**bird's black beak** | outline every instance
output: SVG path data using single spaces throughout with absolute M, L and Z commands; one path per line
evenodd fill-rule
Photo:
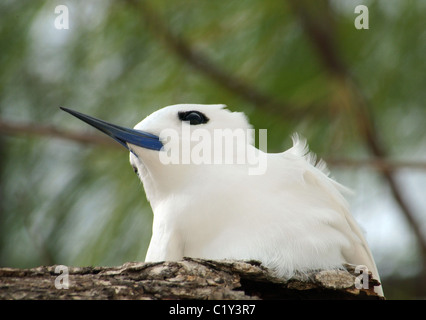
M 81 113 L 64 107 L 59 108 L 67 112 L 92 126 L 106 134 L 118 142 L 131 152 L 134 152 L 129 148 L 128 144 L 136 145 L 137 146 L 152 150 L 161 150 L 163 146 L 158 136 L 145 132 L 133 129 L 131 129 L 112 124 L 107 122 Z

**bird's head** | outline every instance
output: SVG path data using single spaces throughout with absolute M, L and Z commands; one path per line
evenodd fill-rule
M 215 151 L 218 151 L 218 142 L 220 142 L 220 157 L 224 157 L 227 146 L 223 139 L 228 137 L 238 142 L 231 146 L 231 153 L 233 158 L 241 148 L 237 144 L 251 145 L 253 141 L 253 133 L 245 115 L 239 112 L 232 112 L 226 109 L 225 105 L 178 104 L 162 108 L 153 113 L 140 122 L 132 129 L 123 127 L 100 120 L 66 108 L 60 108 L 108 135 L 130 151 L 130 163 L 144 183 L 146 190 L 153 182 L 146 179 L 161 181 L 167 180 L 169 185 L 173 185 L 173 179 L 179 179 L 184 175 L 189 174 L 188 170 L 196 171 L 194 164 L 214 164 Z M 174 174 L 169 174 L 172 169 Z M 238 136 L 243 139 L 238 140 Z

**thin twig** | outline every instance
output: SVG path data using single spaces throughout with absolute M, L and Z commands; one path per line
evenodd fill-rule
M 39 136 L 58 139 L 63 139 L 73 141 L 78 143 L 98 145 L 104 147 L 118 149 L 123 148 L 117 143 L 116 143 L 110 138 L 104 135 L 81 132 L 75 132 L 58 128 L 51 125 L 44 125 L 32 123 L 19 123 L 7 121 L 0 119 L 0 133 L 7 135 L 12 135 Z M 322 156 L 328 165 L 332 166 L 350 168 L 372 168 L 380 171 L 401 169 L 420 170 L 426 170 L 426 161 L 401 161 L 379 158 L 371 159 L 361 159 L 341 158 Z
M 0 119 L 0 133 L 11 135 L 18 135 L 43 136 L 53 138 L 58 138 L 75 141 L 79 143 L 99 145 L 109 147 L 119 147 L 119 145 L 115 143 L 109 138 L 105 136 L 94 134 L 66 131 L 55 127 L 50 125 L 44 125 L 29 123 L 15 123 L 8 121 Z
M 323 111 L 319 112 L 314 111 L 324 110 L 323 106 L 317 105 L 297 105 L 292 102 L 286 102 L 260 91 L 257 87 L 252 85 L 235 75 L 225 70 L 221 67 L 213 62 L 209 57 L 196 50 L 181 37 L 173 33 L 163 21 L 159 14 L 145 1 L 125 0 L 134 7 L 143 18 L 143 21 L 149 30 L 168 47 L 170 51 L 203 75 L 210 79 L 223 88 L 253 104 L 275 114 L 283 115 L 286 119 L 293 118 L 306 118 L 307 110 L 312 114 L 319 117 L 327 116 Z
M 418 170 L 426 170 L 426 161 L 408 161 L 384 159 L 383 158 L 379 159 L 378 158 L 364 159 L 339 158 L 331 157 L 325 157 L 323 158 L 328 165 L 336 167 L 355 168 L 372 168 L 379 171 L 392 171 L 401 169 Z

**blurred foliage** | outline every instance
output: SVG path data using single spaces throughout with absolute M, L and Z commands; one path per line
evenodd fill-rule
M 312 150 L 324 157 L 366 158 L 367 151 L 350 114 L 341 104 L 341 87 L 324 68 L 291 7 L 291 1 L 259 0 L 236 1 L 162 0 L 148 2 L 151 9 L 171 32 L 224 71 L 266 95 L 291 106 L 295 110 L 270 110 L 226 88 L 174 53 L 146 22 L 143 14 L 134 8 L 137 1 L 19 1 L 0 2 L 0 118 L 6 121 L 49 125 L 82 133 L 94 131 L 59 110 L 58 106 L 65 106 L 130 128 L 157 108 L 178 103 L 225 103 L 233 110 L 246 112 L 255 128 L 268 128 L 268 150 L 278 153 L 291 145 L 289 137 L 296 130 L 308 138 Z M 72 141 L 28 135 L 1 135 L 0 143 L 0 266 L 31 267 L 43 264 L 88 265 L 117 265 L 128 261 L 143 260 L 151 234 L 152 213 L 141 185 L 132 171 L 125 151 L 79 144 Z M 332 0 L 311 2 L 320 7 L 328 4 L 328 15 L 318 17 L 335 36 L 338 51 L 367 99 L 383 142 L 393 159 L 426 159 L 425 65 L 426 37 L 424 21 L 426 5 L 425 1 L 368 1 Z M 368 189 L 368 176 L 378 174 L 369 170 L 366 179 L 357 178 L 361 170 L 350 167 L 342 174 L 343 182 L 355 189 Z M 359 4 L 368 4 L 370 30 L 357 30 L 354 26 L 354 7 Z M 69 9 L 69 30 L 59 30 L 54 26 L 56 5 L 66 5 Z M 404 248 L 406 256 L 398 259 L 418 266 L 415 249 Z M 378 225 L 368 231 L 382 233 L 385 242 L 395 236 Z M 386 264 L 372 246 L 380 269 Z M 411 297 L 402 290 L 392 293 L 395 297 Z M 378 198 L 390 194 L 376 191 Z M 375 185 L 386 190 L 386 186 L 379 182 Z

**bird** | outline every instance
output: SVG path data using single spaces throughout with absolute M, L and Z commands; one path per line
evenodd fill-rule
M 325 162 L 310 151 L 306 139 L 296 133 L 291 136 L 294 145 L 283 152 L 269 153 L 261 148 L 254 147 L 255 132 L 244 112 L 232 112 L 225 104 L 176 104 L 161 108 L 146 117 L 132 129 L 107 122 L 64 107 L 62 109 L 113 138 L 129 151 L 130 163 L 142 183 L 153 212 L 152 236 L 145 258 L 145 262 L 176 261 L 186 257 L 209 259 L 257 260 L 270 269 L 279 277 L 289 279 L 297 273 L 302 274 L 314 270 L 343 268 L 346 263 L 365 266 L 380 283 L 380 277 L 374 259 L 363 232 L 351 213 L 346 197 L 352 191 L 332 178 Z M 374 287 L 376 293 L 383 296 L 382 285 Z

